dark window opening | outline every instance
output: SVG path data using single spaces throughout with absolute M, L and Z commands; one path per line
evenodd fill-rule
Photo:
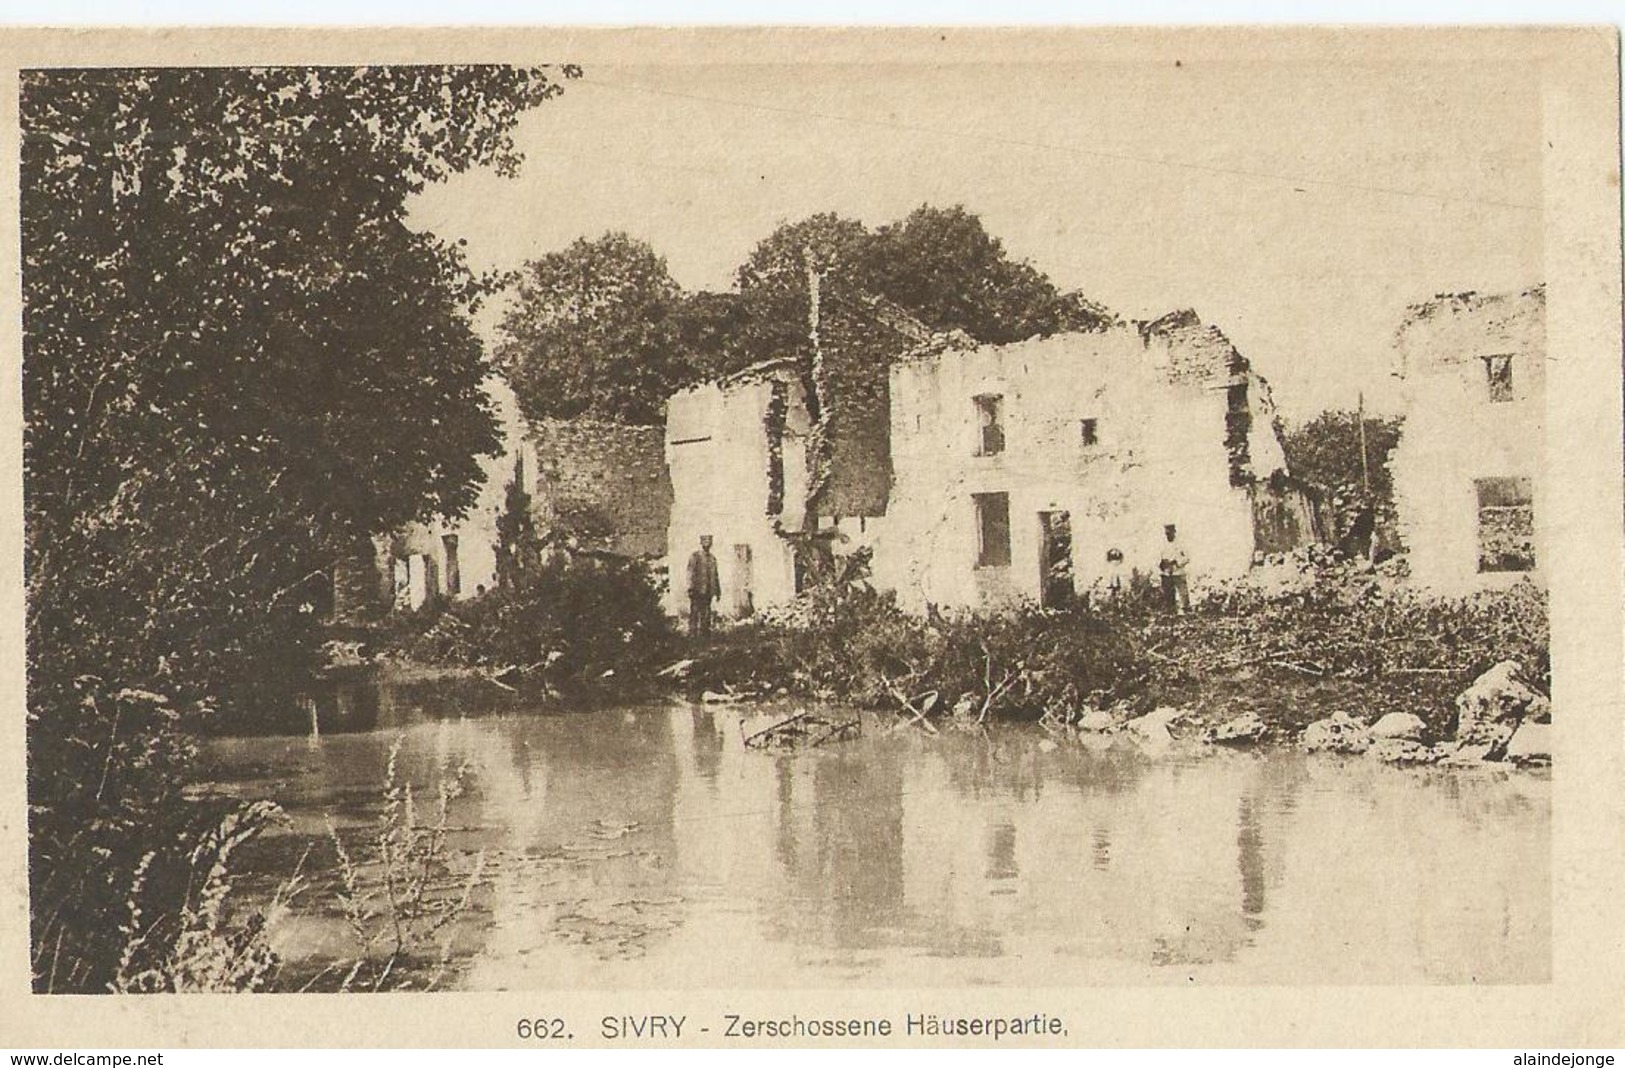
M 1093 446 L 1099 443 L 1098 431 L 1098 420 L 1094 418 L 1085 418 L 1080 421 L 1081 435 L 1081 443 L 1085 446 Z
M 973 398 L 976 407 L 979 424 L 979 436 L 978 455 L 986 456 L 1001 453 L 1005 446 L 1005 436 L 1002 423 L 1002 396 L 988 394 Z
M 1509 402 L 1514 400 L 1512 366 L 1512 357 L 1508 355 L 1493 355 L 1483 357 L 1485 365 L 1489 399 L 1493 403 Z
M 1532 571 L 1536 565 L 1531 482 L 1528 478 L 1502 477 L 1476 480 L 1478 512 L 1478 570 L 1483 573 Z
M 972 495 L 977 514 L 978 536 L 977 567 L 1005 567 L 1011 564 L 1011 546 L 1009 512 L 1009 495 L 1005 493 L 985 493 Z
M 1225 419 L 1226 434 L 1225 443 L 1229 458 L 1229 481 L 1232 486 L 1239 487 L 1247 485 L 1251 479 L 1250 464 L 1250 435 L 1252 427 L 1252 414 L 1247 383 L 1243 381 L 1227 386 L 1227 407 Z
M 1075 589 L 1072 562 L 1072 538 L 1069 512 L 1065 511 L 1038 512 L 1041 536 L 1040 559 L 1040 604 L 1047 608 L 1059 608 L 1071 603 L 1075 595 Z

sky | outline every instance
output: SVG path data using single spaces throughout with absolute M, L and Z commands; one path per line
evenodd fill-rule
M 1225 332 L 1270 382 L 1285 418 L 1297 422 L 1327 408 L 1394 408 L 1390 341 L 1408 305 L 1444 292 L 1511 290 L 1542 281 L 1540 84 L 1530 67 L 1409 51 L 1409 56 L 1225 53 L 1187 56 L 1151 51 L 1022 64 L 984 62 L 587 64 L 584 78 L 525 117 L 515 135 L 527 158 L 519 178 L 473 172 L 426 191 L 412 206 L 413 224 L 463 240 L 475 268 L 514 267 L 580 238 L 618 229 L 650 242 L 685 288 L 729 289 L 734 269 L 778 224 L 829 210 L 879 226 L 925 203 L 971 209 L 1016 257 L 1133 320 L 1188 307 Z

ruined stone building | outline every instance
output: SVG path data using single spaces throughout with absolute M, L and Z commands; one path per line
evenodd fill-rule
M 477 500 L 464 518 L 417 523 L 358 547 L 356 556 L 335 574 L 335 617 L 345 618 L 384 608 L 413 611 L 434 600 L 465 600 L 499 585 L 500 517 L 509 506 L 511 485 L 528 497 L 530 518 L 544 546 L 556 544 L 570 552 L 658 560 L 664 556 L 671 492 L 664 459 L 662 429 L 583 420 L 546 420 L 534 425 L 524 420 L 506 383 L 494 378 L 489 386 L 504 436 L 500 455 L 484 459 Z
M 1062 604 L 1106 579 L 1111 549 L 1123 554 L 1122 572 L 1156 575 L 1168 524 L 1175 527 L 1194 580 L 1240 576 L 1260 553 L 1286 550 L 1317 539 L 1312 499 L 1289 477 L 1269 388 L 1223 334 L 1187 311 L 1144 324 L 1123 324 L 1007 345 L 929 350 L 899 362 L 891 376 L 891 417 L 894 475 L 889 514 L 875 545 L 875 582 L 897 591 L 903 604 L 993 608 L 1021 603 Z
M 1109 549 L 1122 552 L 1124 573 L 1155 574 L 1167 524 L 1175 524 L 1195 578 L 1242 575 L 1260 552 L 1285 551 L 1319 538 L 1318 518 L 1310 495 L 1288 475 L 1269 388 L 1223 334 L 1184 311 L 1149 324 L 1120 325 L 1000 346 L 980 346 L 963 335 L 929 337 L 911 346 L 888 370 L 882 413 L 833 424 L 826 462 L 809 465 L 817 427 L 808 403 L 807 381 L 790 361 L 764 363 L 724 380 L 679 392 L 668 404 L 666 447 L 673 489 L 669 568 L 675 576 L 703 533 L 713 535 L 721 573 L 723 614 L 738 616 L 791 599 L 805 580 L 793 536 L 815 533 L 840 553 L 871 548 L 873 585 L 896 591 L 903 605 L 995 609 L 1020 603 L 1058 604 L 1082 593 L 1106 575 Z M 668 607 L 680 612 L 686 591 L 672 588 Z
M 1396 335 L 1397 373 L 1403 381 L 1407 411 L 1403 434 L 1389 459 L 1402 538 L 1407 548 L 1412 580 L 1448 593 L 1507 584 L 1526 576 L 1543 582 L 1542 530 L 1547 518 L 1542 498 L 1545 329 L 1545 292 L 1539 286 L 1516 293 L 1446 295 L 1410 308 Z
M 702 535 L 712 535 L 719 566 L 723 615 L 743 618 L 760 608 L 790 600 L 807 582 L 806 558 L 794 549 L 798 536 L 821 538 L 847 551 L 868 542 L 873 523 L 885 514 L 890 467 L 883 414 L 866 409 L 839 417 L 832 412 L 823 430 L 829 452 L 814 486 L 808 446 L 815 431 L 806 385 L 793 359 L 761 362 L 723 379 L 682 390 L 667 402 L 666 457 L 673 492 L 668 541 L 668 573 L 678 577 L 667 591 L 667 607 L 676 614 L 686 610 L 686 590 L 681 588 L 682 566 Z

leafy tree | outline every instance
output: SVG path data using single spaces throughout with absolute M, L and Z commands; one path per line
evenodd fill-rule
M 811 358 L 808 267 L 821 278 L 821 329 L 842 352 L 847 371 L 884 368 L 900 348 L 898 329 L 909 315 L 931 330 L 962 330 L 980 342 L 1003 343 L 1061 331 L 1098 329 L 1114 317 L 1076 292 L 1063 293 L 1028 263 L 1013 261 L 977 217 L 960 205 L 944 209 L 922 206 L 899 222 L 871 230 L 859 221 L 825 211 L 782 225 L 756 245 L 735 274 L 737 293 L 682 293 L 653 249 L 620 233 L 586 240 L 527 264 L 518 282 L 518 299 L 504 321 L 499 355 L 530 418 L 585 415 L 635 423 L 658 423 L 664 399 L 677 388 L 769 358 Z
M 818 273 L 825 290 L 844 285 L 849 291 L 863 285 L 863 258 L 873 235 L 862 223 L 830 213 L 818 213 L 800 221 L 784 224 L 759 243 L 735 273 L 746 318 L 741 346 L 757 360 L 798 355 L 810 357 L 809 324 L 809 266 Z
M 981 342 L 1005 343 L 1066 330 L 1095 330 L 1110 320 L 1109 313 L 1074 294 L 1062 295 L 1050 280 L 1029 263 L 1010 260 L 1000 240 L 988 234 L 979 217 L 958 205 L 944 209 L 923 205 L 901 221 L 881 227 L 864 247 L 862 277 L 873 290 L 904 308 L 935 329 L 961 329 Z
M 1329 410 L 1283 434 L 1283 442 L 1289 470 L 1295 475 L 1322 488 L 1328 495 L 1334 536 L 1344 540 L 1360 526 L 1361 541 L 1375 532 L 1379 544 L 1397 545 L 1392 477 L 1386 462 L 1403 433 L 1403 417 L 1365 417 L 1365 461 L 1362 457 L 1360 414 L 1344 410 Z
M 200 861 L 198 813 L 172 805 L 190 755 L 170 734 L 189 725 L 197 702 L 291 673 L 313 637 L 314 610 L 336 556 L 362 537 L 432 513 L 456 514 L 472 503 L 478 455 L 497 448 L 496 426 L 480 387 L 488 369 L 467 317 L 490 284 L 472 275 L 456 247 L 405 226 L 406 198 L 450 174 L 477 166 L 518 167 L 510 132 L 522 112 L 556 95 L 572 67 L 91 69 L 25 72 L 21 86 L 21 224 L 23 253 L 25 556 L 28 590 L 30 860 L 37 984 L 56 989 L 104 989 L 124 944 L 163 952 L 161 932 L 120 933 L 135 915 L 173 915 Z M 127 706 L 151 710 L 133 721 L 117 711 Z
M 1328 489 L 1360 487 L 1368 468 L 1372 496 L 1378 499 L 1392 500 L 1392 478 L 1387 466 L 1388 457 L 1400 439 L 1403 428 L 1403 417 L 1364 417 L 1366 461 L 1362 463 L 1359 414 L 1344 410 L 1327 410 L 1305 423 L 1289 429 L 1283 437 L 1288 466 L 1294 475 Z
M 808 266 L 815 268 L 830 299 L 849 314 L 864 316 L 877 324 L 889 351 L 872 354 L 883 362 L 895 353 L 897 321 L 876 305 L 877 297 L 935 330 L 961 330 L 980 342 L 999 344 L 1062 331 L 1098 329 L 1114 319 L 1108 311 L 1076 293 L 1064 293 L 1030 264 L 1010 260 L 1001 242 L 987 233 L 979 217 L 958 205 L 946 209 L 923 205 L 902 220 L 871 231 L 858 221 L 825 212 L 783 225 L 757 245 L 735 276 L 747 313 L 746 346 L 760 358 L 808 352 Z
M 688 373 L 698 378 L 721 376 L 737 371 L 753 361 L 748 339 L 751 322 L 749 308 L 740 294 L 732 292 L 699 291 L 685 294 L 675 311 L 676 345 L 685 358 Z
M 666 395 L 694 377 L 685 351 L 679 346 L 681 293 L 663 260 L 645 243 L 622 233 L 608 233 L 595 240 L 579 239 L 565 249 L 526 263 L 518 281 L 517 299 L 502 322 L 497 358 L 507 373 L 525 414 L 533 420 L 586 415 L 635 424 L 658 423 Z

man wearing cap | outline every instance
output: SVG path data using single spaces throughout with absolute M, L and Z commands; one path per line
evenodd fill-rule
M 687 568 L 687 586 L 690 605 L 689 628 L 692 636 L 705 637 L 710 635 L 712 618 L 712 602 L 720 598 L 720 583 L 717 562 L 711 551 L 713 539 L 710 534 L 700 536 L 700 548 L 689 556 Z

